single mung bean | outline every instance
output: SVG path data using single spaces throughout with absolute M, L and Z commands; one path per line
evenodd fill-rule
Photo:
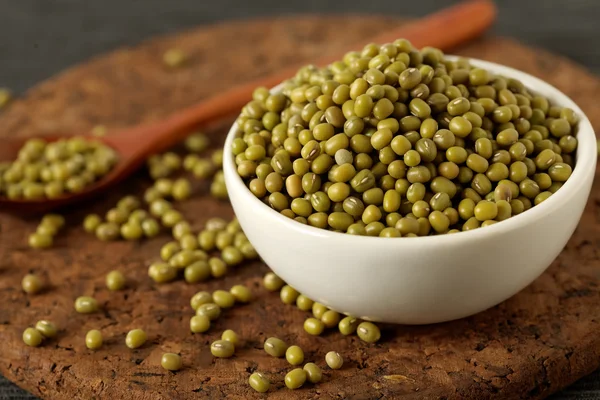
M 190 318 L 190 331 L 193 333 L 203 333 L 209 330 L 211 325 L 210 319 L 207 316 L 203 315 L 197 315 Z
M 99 307 L 97 300 L 95 298 L 87 296 L 80 296 L 75 300 L 74 305 L 75 310 L 79 313 L 86 314 L 92 313 L 98 311 Z
M 22 339 L 24 343 L 28 346 L 35 347 L 37 347 L 41 345 L 43 340 L 43 336 L 37 329 L 29 327 L 24 330 L 22 334 Z
M 306 377 L 309 382 L 314 384 L 319 383 L 322 379 L 322 373 L 321 368 L 314 363 L 310 362 L 312 363 L 306 363 L 303 368 L 306 374 Z
M 199 245 L 202 250 L 209 251 L 213 250 L 216 246 L 216 241 L 217 233 L 214 231 L 205 230 L 200 232 L 197 239 Z
M 126 280 L 124 276 L 121 272 L 117 270 L 113 270 L 108 273 L 105 278 L 106 286 L 109 290 L 114 291 L 120 290 L 124 288 L 126 283 Z
M 224 340 L 217 340 L 212 343 L 210 347 L 211 353 L 214 356 L 220 358 L 229 358 L 233 356 L 235 352 L 235 348 L 234 344 L 228 341 Z
M 326 363 L 331 369 L 335 369 L 336 370 L 341 368 L 343 364 L 343 359 L 341 355 L 337 352 L 333 351 L 330 351 L 326 354 L 325 359 Z
M 270 291 L 277 291 L 281 289 L 285 284 L 285 282 L 278 276 L 274 273 L 273 272 L 269 272 L 264 276 L 263 280 L 263 284 L 266 289 Z
M 340 321 L 340 314 L 335 311 L 331 310 L 327 310 L 321 317 L 321 320 L 326 328 L 332 328 L 336 326 L 337 326 Z
M 288 347 L 285 353 L 286 360 L 287 360 L 289 364 L 294 365 L 299 365 L 303 363 L 304 359 L 304 353 L 302 349 L 298 346 L 297 345 L 293 345 L 289 347 Z
M 493 202 L 485 200 L 482 200 L 475 206 L 474 211 L 474 216 L 480 221 L 492 220 L 496 218 L 498 211 L 497 204 Z
M 324 331 L 325 327 L 324 323 L 319 319 L 310 317 L 306 319 L 303 326 L 305 331 L 311 335 L 319 336 L 323 331 Z M 317 304 L 319 303 L 314 303 Z
M 85 343 L 87 348 L 91 350 L 96 350 L 102 347 L 103 341 L 103 336 L 101 332 L 102 331 L 96 330 L 95 329 L 87 332 L 85 338 Z
M 194 283 L 201 282 L 205 281 L 211 277 L 211 272 L 210 267 L 207 261 L 203 260 L 198 260 L 187 266 L 184 270 L 184 278 L 187 283 Z
M 146 219 L 147 219 L 149 214 L 144 210 L 142 209 L 135 209 L 137 210 L 132 210 L 128 218 L 128 222 L 140 224 Z
M 296 305 L 299 309 L 303 311 L 307 311 L 311 310 L 314 303 L 314 301 L 302 294 L 301 294 L 297 297 L 296 301 Z
M 169 261 L 169 265 L 174 268 L 184 268 L 188 266 L 199 259 L 199 256 L 200 253 L 196 253 L 195 251 L 191 250 L 182 250 L 172 256 Z M 206 258 L 202 256 L 200 258 Z
M 179 243 L 175 242 L 168 242 L 161 248 L 160 255 L 163 261 L 168 261 L 176 254 L 181 250 Z
M 241 285 L 234 285 L 230 290 L 230 292 L 233 296 L 236 302 L 243 303 L 249 303 L 252 299 L 253 297 L 252 292 L 247 286 Z
M 221 308 L 232 308 L 235 303 L 235 298 L 230 292 L 222 290 L 215 290 L 212 295 L 213 302 Z
M 201 305 L 214 302 L 213 301 L 212 294 L 206 291 L 200 291 L 193 295 L 190 301 L 190 303 L 191 307 L 195 310 L 197 310 Z
M 213 321 L 219 318 L 221 314 L 221 309 L 217 304 L 213 303 L 207 303 L 200 305 L 196 310 L 196 315 L 203 315 L 207 317 L 212 321 Z
M 51 235 L 37 232 L 29 235 L 28 242 L 29 246 L 33 248 L 38 248 L 38 249 L 51 247 L 53 243 L 53 236 Z
M 290 286 L 286 285 L 281 288 L 280 295 L 281 301 L 285 304 L 293 304 L 297 299 L 300 294 L 300 293 Z
M 21 285 L 22 289 L 25 293 L 32 294 L 36 294 L 40 292 L 44 287 L 44 283 L 38 275 L 34 274 L 27 274 L 22 278 Z
M 98 227 L 102 222 L 102 220 L 100 216 L 96 214 L 91 214 L 86 216 L 84 220 L 83 225 L 85 231 L 91 233 L 95 232 Z
M 157 262 L 150 265 L 148 269 L 148 275 L 154 282 L 159 283 L 164 283 L 172 281 L 177 277 L 177 269 L 172 267 L 168 264 L 163 262 Z
M 566 182 L 570 176 L 572 172 L 572 167 L 565 163 L 558 162 L 550 166 L 548 170 L 548 173 L 553 182 Z
M 360 323 L 357 328 L 357 333 L 360 339 L 368 343 L 374 343 L 378 341 L 381 336 L 380 329 L 374 324 L 370 322 L 365 321 Z
M 180 212 L 176 210 L 170 209 L 171 210 L 166 210 L 164 214 L 162 215 L 161 220 L 162 223 L 165 227 L 170 228 L 174 227 L 177 223 L 183 220 L 183 216 Z
M 239 249 L 243 255 L 247 260 L 252 260 L 258 258 L 258 254 L 256 250 L 249 241 L 247 241 L 240 246 Z
M 347 316 L 340 320 L 340 321 L 338 325 L 339 332 L 346 336 L 355 333 L 358 325 L 360 321 L 353 317 Z
M 222 260 L 229 266 L 234 266 L 240 264 L 243 260 L 244 257 L 241 251 L 237 248 L 233 246 L 227 246 L 222 250 L 221 255 Z
M 149 210 L 151 214 L 155 217 L 161 217 L 168 211 L 172 209 L 172 204 L 169 202 L 163 199 L 158 199 L 150 203 Z
M 182 359 L 180 355 L 173 353 L 164 353 L 161 358 L 161 365 L 165 370 L 172 371 L 177 371 L 181 369 L 182 365 Z
M 128 348 L 132 349 L 136 349 L 144 345 L 147 340 L 147 336 L 146 332 L 141 329 L 133 329 L 128 332 L 126 336 L 125 343 Z
M 264 393 L 268 391 L 270 387 L 271 383 L 262 373 L 258 372 L 253 372 L 250 377 L 248 381 L 250 386 L 256 391 L 260 393 Z
M 125 210 L 124 211 L 129 214 L 141 206 L 141 202 L 140 201 L 137 197 L 133 196 L 126 196 L 122 198 L 117 202 L 117 209 Z
M 35 329 L 41 333 L 44 338 L 53 338 L 57 336 L 58 330 L 55 324 L 49 321 L 45 320 L 38 320 L 35 326 Z
M 192 192 L 191 184 L 186 178 L 181 178 L 174 181 L 171 192 L 171 196 L 172 196 L 174 200 L 184 200 L 190 197 Z
M 285 384 L 287 388 L 292 389 L 297 389 L 301 387 L 306 381 L 307 377 L 306 371 L 300 368 L 297 368 L 287 373 L 284 379 Z
M 222 333 L 221 338 L 222 340 L 227 341 L 231 343 L 236 347 L 239 343 L 239 338 L 236 332 L 230 329 L 226 330 Z
M 114 208 L 113 208 L 106 213 L 106 220 L 113 223 L 117 224 L 121 224 L 125 223 L 128 219 L 130 213 L 122 209 Z
M 131 222 L 128 222 L 120 226 L 120 232 L 122 237 L 127 240 L 135 240 L 139 239 L 143 236 L 144 232 L 140 224 Z
M 179 241 L 180 246 L 182 250 L 196 250 L 198 247 L 198 241 L 196 236 L 190 233 L 183 235 Z
M 274 337 L 269 337 L 271 338 L 266 339 L 263 346 L 266 353 L 274 357 L 281 357 L 285 356 L 288 346 L 284 341 L 278 338 Z

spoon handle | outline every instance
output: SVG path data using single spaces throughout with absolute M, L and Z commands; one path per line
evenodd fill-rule
M 183 140 L 194 128 L 237 112 L 250 100 L 254 89 L 260 86 L 272 87 L 293 76 L 301 65 L 295 65 L 283 69 L 272 75 L 239 85 L 220 94 L 209 98 L 177 112 L 160 122 L 130 128 L 121 134 L 106 138 L 107 143 L 113 145 L 122 151 L 141 161 L 149 155 L 164 151 Z M 415 47 L 431 46 L 446 50 L 480 36 L 493 22 L 496 14 L 496 8 L 491 0 L 470 0 L 442 10 L 374 37 L 369 38 L 360 43 L 356 43 L 350 48 L 335 54 L 326 56 L 316 61 L 316 65 L 326 65 L 342 57 L 347 51 L 360 48 L 369 43 L 387 43 L 399 38 L 405 38 L 411 41 Z

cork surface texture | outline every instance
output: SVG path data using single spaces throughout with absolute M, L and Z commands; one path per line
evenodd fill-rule
M 259 284 L 267 267 L 258 262 L 237 267 L 224 279 L 191 285 L 182 281 L 156 286 L 147 277 L 147 264 L 156 259 L 161 245 L 169 240 L 168 231 L 150 241 L 102 243 L 82 230 L 80 221 L 89 212 L 105 213 L 124 194 L 141 194 L 151 181 L 143 170 L 102 198 L 65 212 L 69 224 L 56 238 L 53 249 L 38 251 L 27 248 L 27 238 L 40 220 L 0 214 L 0 373 L 25 389 L 45 399 L 237 399 L 266 398 L 248 387 L 247 378 L 255 369 L 264 372 L 272 381 L 269 399 L 368 399 L 391 398 L 420 399 L 535 399 L 546 397 L 600 367 L 599 311 L 600 294 L 600 178 L 596 178 L 592 194 L 579 227 L 561 255 L 538 280 L 508 301 L 470 318 L 438 325 L 385 327 L 380 344 L 366 345 L 355 336 L 345 337 L 333 330 L 320 337 L 309 337 L 301 327 L 307 313 L 281 303 L 277 294 L 267 293 Z M 220 89 L 263 75 L 291 62 L 308 60 L 401 21 L 377 17 L 334 17 L 330 16 L 256 20 L 216 25 L 148 42 L 101 56 L 38 85 L 0 115 L 0 136 L 11 136 L 61 132 L 87 132 L 98 123 L 114 129 L 159 119 Z M 509 39 L 489 37 L 456 50 L 458 54 L 504 63 L 543 78 L 568 94 L 587 112 L 597 130 L 600 126 L 600 112 L 596 106 L 600 80 L 573 63 L 543 51 L 527 48 Z M 303 347 L 307 360 L 324 366 L 324 354 L 330 350 L 339 351 L 346 360 L 340 371 L 324 370 L 324 382 L 291 392 L 284 387 L 283 377 L 291 368 L 285 360 L 272 358 L 261 349 L 263 340 L 274 335 Z M 250 285 L 257 296 L 253 303 L 227 310 L 208 333 L 196 335 L 189 333 L 190 297 L 199 290 L 227 289 L 238 282 Z M 176 205 L 198 230 L 209 216 L 232 216 L 230 205 L 210 198 L 207 183 L 196 183 L 194 197 Z M 27 348 L 20 339 L 23 329 L 40 319 L 52 320 L 61 328 L 58 337 L 39 348 Z M 233 359 L 213 359 L 208 346 L 226 329 L 234 329 L 244 341 Z M 43 275 L 49 284 L 42 294 L 27 296 L 20 290 L 20 279 L 30 270 Z M 164 50 L 179 46 L 191 55 L 189 65 L 172 71 L 160 61 Z M 92 315 L 76 315 L 72 302 L 80 295 L 95 295 L 103 311 Z M 122 270 L 128 279 L 128 289 L 111 293 L 104 287 L 104 275 L 112 269 Z M 143 327 L 150 337 L 145 347 L 131 351 L 123 345 L 127 330 Z M 162 352 L 181 352 L 185 368 L 175 374 L 159 367 Z M 89 329 L 101 329 L 106 343 L 98 352 L 85 349 L 84 336 Z M 210 130 L 215 147 L 221 144 L 230 119 Z

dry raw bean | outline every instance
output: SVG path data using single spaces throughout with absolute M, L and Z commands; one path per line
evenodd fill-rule
M 573 110 L 554 105 L 546 98 L 533 94 L 518 80 L 501 78 L 481 68 L 472 67 L 467 60 L 447 61 L 440 50 L 428 48 L 417 51 L 404 39 L 391 44 L 366 46 L 361 52 L 350 52 L 341 60 L 322 68 L 306 67 L 285 83 L 283 92 L 270 95 L 263 89 L 244 107 L 238 120 L 238 135 L 231 148 L 239 174 L 254 195 L 282 214 L 301 223 L 348 234 L 387 237 L 436 235 L 479 228 L 507 219 L 538 204 L 560 189 L 573 172 L 578 116 Z M 287 303 L 299 296 L 289 296 L 286 288 L 283 292 Z M 284 285 L 272 281 L 273 291 Z M 207 249 L 211 247 L 211 238 L 206 237 Z M 248 253 L 256 258 L 256 252 L 248 248 Z

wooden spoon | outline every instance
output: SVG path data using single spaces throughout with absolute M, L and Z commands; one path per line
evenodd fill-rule
M 134 126 L 123 131 L 99 139 L 116 150 L 119 155 L 119 161 L 110 173 L 97 182 L 85 188 L 82 192 L 70 194 L 54 199 L 24 200 L 10 200 L 5 197 L 0 197 L 0 212 L 44 212 L 97 196 L 105 190 L 125 178 L 141 166 L 150 155 L 164 151 L 183 140 L 194 128 L 240 111 L 243 106 L 250 100 L 253 90 L 258 86 L 272 87 L 293 76 L 301 65 L 295 65 L 284 69 L 273 75 L 240 85 L 175 113 L 162 121 L 146 125 Z M 387 43 L 399 38 L 405 38 L 411 41 L 415 47 L 431 46 L 446 50 L 453 48 L 479 36 L 493 23 L 496 15 L 496 8 L 491 0 L 470 0 L 430 15 L 354 45 L 348 49 L 341 49 L 340 53 L 317 60 L 316 65 L 326 65 L 342 57 L 347 51 L 359 49 L 368 43 Z M 3 139 L 0 148 L 0 161 L 10 161 L 16 159 L 17 152 L 28 138 Z M 43 138 L 50 141 L 73 135 L 45 136 Z

